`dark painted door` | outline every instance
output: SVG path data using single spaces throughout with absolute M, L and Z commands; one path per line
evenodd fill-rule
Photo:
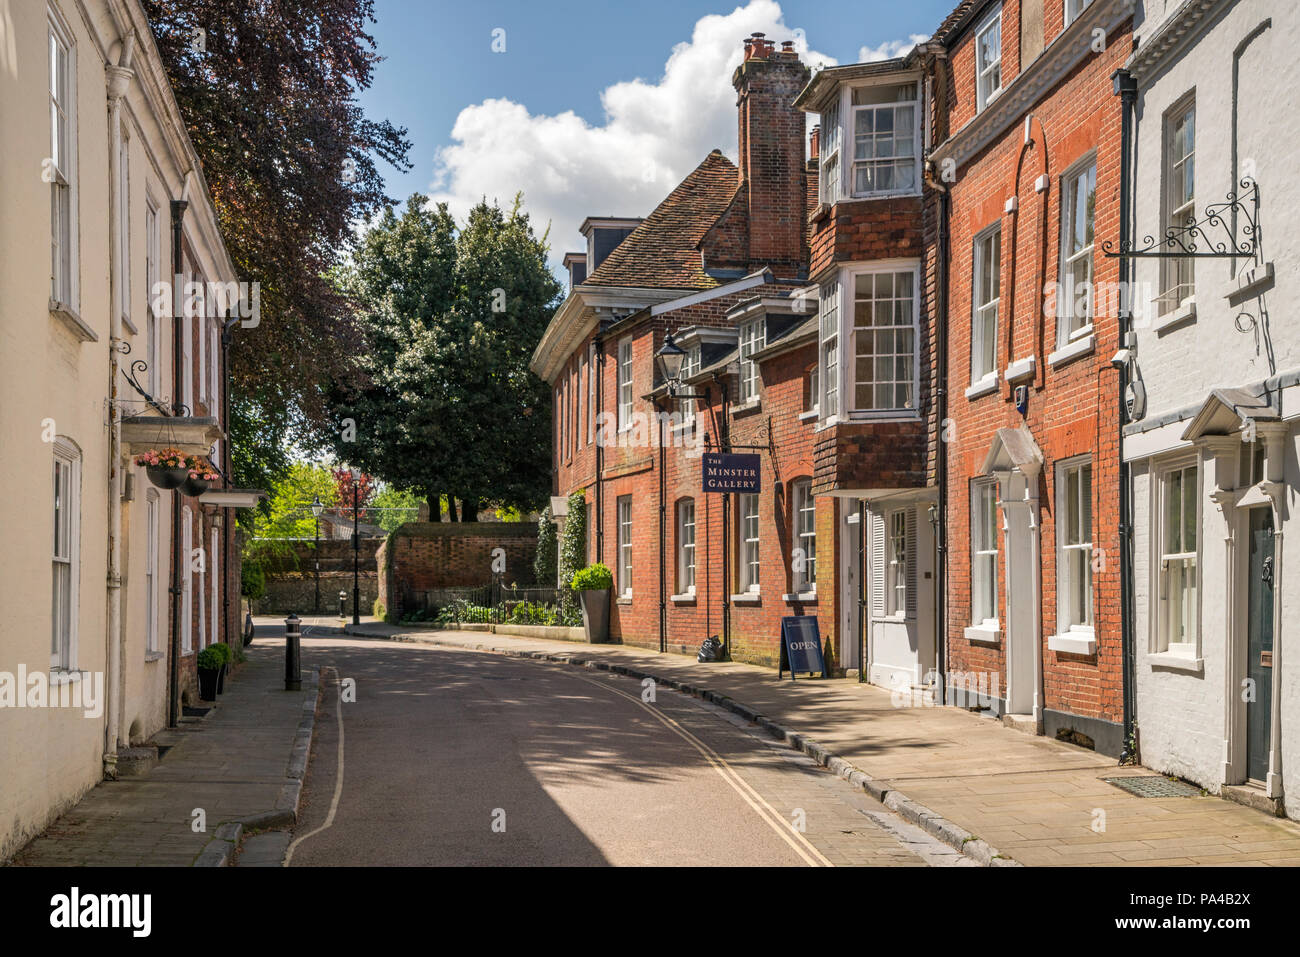
M 1253 685 L 1253 695 L 1247 695 L 1247 773 L 1251 780 L 1264 781 L 1268 772 L 1271 718 L 1272 656 L 1273 649 L 1274 553 L 1274 532 L 1271 508 L 1250 509 L 1249 525 L 1247 674 Z

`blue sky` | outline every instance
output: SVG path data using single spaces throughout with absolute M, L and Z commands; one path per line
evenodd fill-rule
M 401 201 L 416 190 L 446 201 L 458 215 L 482 195 L 508 202 L 519 189 L 539 231 L 550 221 L 553 259 L 581 243 L 575 228 L 587 214 L 644 215 L 715 146 L 735 158 L 736 118 L 729 77 L 741 53 L 741 38 L 759 29 L 775 40 L 793 39 L 809 65 L 856 62 L 904 51 L 938 25 L 956 0 L 748 0 L 744 3 L 543 0 L 469 3 L 438 0 L 375 0 L 377 22 L 371 26 L 382 61 L 361 101 L 367 113 L 407 127 L 413 144 L 409 174 L 382 168 L 390 195 Z M 493 52 L 494 37 L 504 41 L 505 52 Z

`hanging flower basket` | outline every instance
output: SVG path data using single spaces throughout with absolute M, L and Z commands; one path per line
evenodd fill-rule
M 134 464 L 145 468 L 149 480 L 156 486 L 165 490 L 177 489 L 185 482 L 190 473 L 185 455 L 179 450 L 174 448 L 150 449 L 136 456 Z
M 187 471 L 180 490 L 187 496 L 196 497 L 208 489 L 212 483 L 219 479 L 219 474 L 211 463 L 207 459 L 197 456 L 190 456 L 186 461 Z

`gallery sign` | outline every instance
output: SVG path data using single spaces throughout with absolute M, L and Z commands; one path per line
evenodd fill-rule
M 760 491 L 761 460 L 759 454 L 746 454 L 707 452 L 702 455 L 702 492 L 729 492 L 756 493 Z

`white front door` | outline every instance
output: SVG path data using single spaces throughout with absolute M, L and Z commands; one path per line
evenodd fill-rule
M 999 479 L 1000 503 L 1004 534 L 1006 607 L 1007 611 L 1005 628 L 1007 685 L 1006 706 L 1010 714 L 1033 714 L 1035 705 L 1037 620 L 1039 606 L 1038 577 L 1033 536 L 1037 535 L 1037 500 L 1025 498 L 1025 478 L 1019 471 Z

